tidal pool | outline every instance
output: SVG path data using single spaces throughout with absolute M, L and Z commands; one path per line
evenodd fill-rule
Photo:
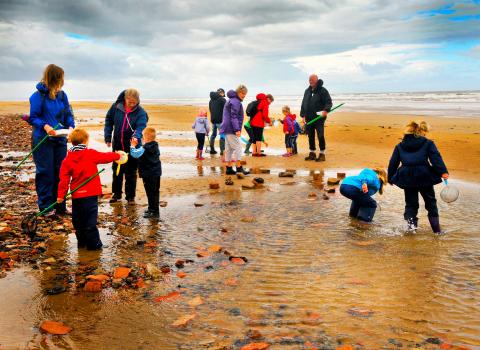
M 258 331 L 272 349 L 304 349 L 307 341 L 320 348 L 333 349 L 341 343 L 363 348 L 439 348 L 425 341 L 437 338 L 450 344 L 480 349 L 480 187 L 469 183 L 456 183 L 462 193 L 459 200 L 453 204 L 438 203 L 446 235 L 436 236 L 430 232 L 425 211 L 420 209 L 420 230 L 415 234 L 405 234 L 403 219 L 403 192 L 388 185 L 385 196 L 379 197 L 380 208 L 372 225 L 361 225 L 347 217 L 349 202 L 337 193 L 323 201 L 320 191 L 304 178 L 297 178 L 295 185 L 269 185 L 264 191 L 235 191 L 167 198 L 168 206 L 162 209 L 163 223 L 154 223 L 142 218 L 143 207 L 132 208 L 102 204 L 101 209 L 114 217 L 128 216 L 132 226 L 127 227 L 116 222 L 102 222 L 102 239 L 107 246 L 101 253 L 77 251 L 74 235 L 56 242 L 49 248 L 57 260 L 65 259 L 67 268 L 47 270 L 42 266 L 36 271 L 27 266 L 15 270 L 0 281 L 0 347 L 5 349 L 42 347 L 49 349 L 222 349 L 225 345 L 237 350 L 250 341 L 247 335 Z M 139 290 L 104 289 L 101 293 L 90 294 L 75 289 L 74 284 L 64 294 L 46 295 L 45 291 L 66 274 L 72 279 L 83 266 L 92 266 L 100 271 L 110 271 L 116 266 L 135 262 L 171 266 L 173 272 Z M 62 321 L 74 329 L 69 335 L 43 338 L 37 328 L 43 319 Z M 233 255 L 247 257 L 246 265 L 231 264 L 224 253 L 215 253 L 203 258 L 197 257 L 198 250 L 218 244 Z M 194 263 L 185 265 L 186 278 L 177 278 L 174 264 L 177 259 L 193 259 Z M 181 297 L 170 302 L 156 303 L 154 297 L 181 290 Z M 180 317 L 193 314 L 195 318 L 184 328 L 173 327 L 171 323 Z M 149 250 L 137 244 L 139 240 L 155 241 L 157 246 Z M 192 308 L 187 302 L 200 295 L 204 304 Z M 314 191 L 320 196 L 310 201 L 308 195 Z M 194 203 L 204 204 L 195 208 Z

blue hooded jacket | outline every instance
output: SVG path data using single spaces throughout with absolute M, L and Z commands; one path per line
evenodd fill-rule
M 380 181 L 376 172 L 368 168 L 364 168 L 358 175 L 354 176 L 348 176 L 342 181 L 342 185 L 350 185 L 355 187 L 361 190 L 364 183 L 367 184 L 368 190 L 368 195 L 371 196 L 375 194 L 379 190 L 381 185 Z
M 36 85 L 37 91 L 31 95 L 29 99 L 30 105 L 30 114 L 29 121 L 33 127 L 33 136 L 34 142 L 42 138 L 47 134 L 44 128 L 46 124 L 50 125 L 53 129 L 58 123 L 62 124 L 56 129 L 71 128 L 69 127 L 75 128 L 74 116 L 71 108 L 69 104 L 66 92 L 60 91 L 53 100 L 49 96 L 49 91 L 44 83 L 39 83 Z M 54 138 L 61 142 L 66 143 L 66 137 Z
M 225 105 L 223 111 L 223 120 L 220 129 L 220 134 L 234 134 L 242 129 L 244 118 L 244 112 L 242 102 L 234 90 L 230 90 L 227 92 L 227 96 L 229 99 Z
M 128 115 L 128 120 L 126 119 L 124 106 L 125 100 L 125 89 L 119 95 L 115 103 L 113 103 L 106 115 L 104 130 L 104 138 L 105 142 L 111 142 L 114 150 L 122 150 L 128 153 L 130 150 L 130 141 L 133 136 L 139 140 L 139 145 L 141 145 L 142 133 L 147 124 L 148 116 L 144 109 L 138 103 Z M 113 134 L 113 141 L 112 138 L 112 132 Z

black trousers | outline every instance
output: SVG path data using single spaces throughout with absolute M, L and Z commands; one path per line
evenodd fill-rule
M 253 138 L 252 143 L 261 142 L 262 142 L 263 138 L 263 134 L 264 128 L 262 128 L 253 126 L 251 127 L 252 131 Z
M 202 133 L 196 133 L 196 138 L 198 143 L 197 150 L 203 150 L 204 147 L 206 134 Z
M 419 192 L 423 198 L 425 203 L 425 207 L 428 213 L 428 216 L 435 217 L 439 216 L 434 189 L 433 185 L 428 187 L 410 188 L 404 188 L 405 200 L 405 208 L 404 217 L 406 220 L 411 219 L 416 219 L 417 217 L 419 206 Z
M 310 151 L 314 151 L 316 150 L 315 139 L 315 134 L 317 134 L 319 145 L 320 151 L 324 151 L 326 148 L 326 144 L 324 134 L 324 129 L 326 118 L 321 118 L 309 126 L 308 124 L 306 129 L 308 137 L 309 143 L 309 147 Z
M 148 211 L 155 213 L 159 213 L 160 188 L 160 176 L 155 176 L 151 177 L 144 177 L 142 178 L 144 186 L 148 201 Z
M 119 174 L 117 177 L 116 172 L 118 165 L 117 163 L 113 162 L 112 168 L 113 170 L 112 191 L 114 196 L 119 199 L 122 198 L 123 180 L 125 176 L 125 197 L 127 200 L 131 200 L 135 199 L 137 178 L 138 160 L 132 157 L 129 157 L 127 162 L 121 165 Z
M 91 197 L 78 198 L 72 200 L 72 222 L 76 232 L 75 231 L 79 247 L 85 247 L 88 249 L 97 249 L 103 246 L 100 238 L 97 226 L 98 210 L 98 196 L 89 196 Z

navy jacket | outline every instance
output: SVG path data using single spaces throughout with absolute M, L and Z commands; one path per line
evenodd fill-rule
M 317 112 L 324 111 L 329 112 L 332 107 L 332 100 L 330 95 L 328 91 L 323 86 L 323 81 L 319 79 L 316 87 L 313 89 L 309 86 L 305 91 L 301 106 L 300 116 L 308 121 L 312 120 L 317 117 Z
M 113 151 L 122 150 L 128 153 L 130 149 L 130 140 L 134 134 L 141 144 L 142 133 L 147 124 L 148 116 L 144 109 L 138 104 L 134 108 L 128 115 L 128 121 L 125 116 L 124 99 L 125 91 L 122 91 L 107 113 L 105 121 L 104 132 L 104 136 L 105 142 L 111 142 L 113 147 Z M 113 141 L 112 138 L 112 131 L 113 133 Z
M 30 114 L 29 121 L 33 127 L 33 138 L 36 140 L 43 138 L 46 134 L 44 127 L 47 124 L 54 128 L 58 123 L 62 124 L 56 129 L 70 128 L 69 127 L 75 128 L 74 117 L 65 92 L 61 91 L 57 94 L 55 99 L 51 99 L 49 96 L 49 89 L 42 83 L 38 83 L 36 87 L 37 91 L 30 96 Z M 66 144 L 66 137 L 61 137 L 55 138 L 51 137 L 50 140 L 57 140 L 57 142 L 62 142 Z
M 401 142 L 395 148 L 391 157 L 388 169 L 388 182 L 396 185 L 401 188 L 414 188 L 432 186 L 442 182 L 441 175 L 448 172 L 444 162 L 434 142 L 424 137 L 417 137 L 411 134 L 406 134 Z
M 156 176 L 160 177 L 162 174 L 162 170 L 160 158 L 160 153 L 158 143 L 154 140 L 143 145 L 144 151 L 142 155 L 139 158 L 138 165 L 139 163 L 139 174 L 141 178 L 156 177 Z
M 210 92 L 209 111 L 210 109 L 211 122 L 214 124 L 221 124 L 223 120 L 223 112 L 224 106 L 226 102 L 226 99 L 219 94 L 218 92 Z

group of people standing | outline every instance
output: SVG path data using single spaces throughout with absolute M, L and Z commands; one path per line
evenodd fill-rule
M 114 152 L 98 152 L 88 148 L 89 136 L 86 130 L 75 127 L 75 120 L 66 94 L 62 89 L 64 82 L 64 70 L 52 63 L 45 68 L 41 82 L 36 85 L 37 90 L 30 98 L 30 115 L 26 120 L 33 126 L 32 147 L 40 145 L 33 154 L 36 170 L 35 182 L 39 209 L 43 210 L 56 202 L 51 211 L 45 213 L 46 216 L 72 214 L 79 246 L 97 250 L 102 246 L 97 228 L 98 198 L 102 191 L 96 164 L 113 162 L 112 196 L 110 203 L 121 201 L 124 187 L 128 205 L 135 205 L 137 171 L 143 181 L 148 200 L 148 210 L 143 214 L 145 218 L 159 219 L 159 196 L 162 171 L 155 129 L 147 126 L 149 116 L 140 105 L 139 92 L 133 88 L 121 92 L 106 114 L 104 132 L 105 143 Z M 430 127 L 424 122 L 412 122 L 407 127 L 403 141 L 395 147 L 388 169 L 388 174 L 383 170 L 366 170 L 357 177 L 344 179 L 340 189 L 341 193 L 352 200 L 350 215 L 370 222 L 375 212 L 376 203 L 370 196 L 378 191 L 383 192 L 383 186 L 388 182 L 404 189 L 406 203 L 404 216 L 410 227 L 417 228 L 418 193 L 424 198 L 429 220 L 434 232 L 440 232 L 439 216 L 433 186 L 448 177 L 448 171 L 434 143 L 425 137 Z M 211 93 L 209 107 L 212 119 L 212 134 L 209 141 L 211 154 L 217 153 L 214 146 L 216 135 L 220 134 L 220 150 L 224 155 L 227 175 L 248 174 L 241 161 L 243 151 L 240 140 L 245 114 L 242 103 L 248 92 L 247 86 L 240 85 L 234 90 L 229 90 L 225 96 L 223 88 Z M 332 105 L 332 100 L 322 81 L 314 74 L 309 77 L 309 85 L 304 94 L 300 113 L 309 141 L 309 154 L 304 160 L 324 161 L 326 147 L 324 131 L 325 122 Z M 272 123 L 268 115 L 269 105 L 275 100 L 270 94 L 257 94 L 255 106 L 247 107 L 253 148 L 253 156 L 262 157 L 263 127 Z M 295 130 L 296 117 L 287 106 L 283 107 L 285 140 L 288 156 L 297 152 Z M 209 131 L 206 111 L 202 111 L 192 127 Z M 68 212 L 65 205 L 66 192 L 76 186 L 80 188 L 73 194 L 73 213 Z M 320 153 L 316 155 L 315 134 L 318 138 Z M 73 146 L 67 153 L 67 133 Z M 202 158 L 201 152 L 197 152 L 197 158 Z M 205 139 L 197 138 L 202 144 Z

